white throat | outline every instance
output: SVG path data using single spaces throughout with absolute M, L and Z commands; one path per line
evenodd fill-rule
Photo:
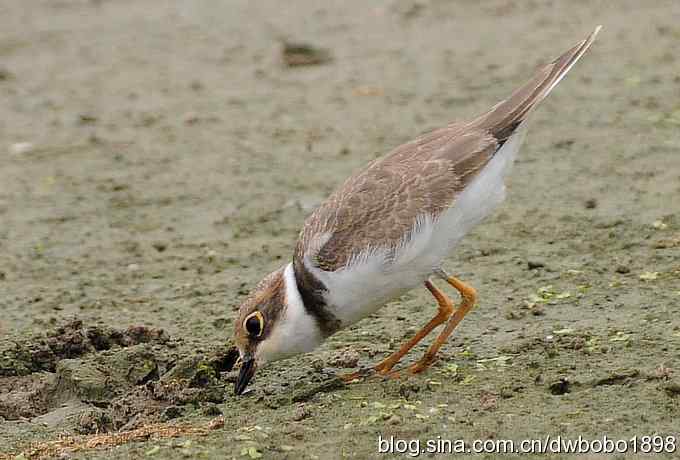
M 284 279 L 286 299 L 286 305 L 273 328 L 269 337 L 258 346 L 257 355 L 258 360 L 262 362 L 274 361 L 287 358 L 296 354 L 310 352 L 323 342 L 323 337 L 314 317 L 307 312 L 297 286 L 293 265 L 289 263 L 284 270 Z

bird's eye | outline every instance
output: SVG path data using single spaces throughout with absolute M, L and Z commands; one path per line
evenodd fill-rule
M 264 319 L 262 315 L 258 310 L 247 317 L 244 321 L 244 327 L 248 333 L 252 337 L 260 337 L 264 329 Z

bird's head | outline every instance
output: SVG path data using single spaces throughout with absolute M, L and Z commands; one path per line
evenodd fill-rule
M 315 321 L 306 311 L 298 290 L 292 263 L 266 276 L 255 288 L 240 306 L 238 317 L 235 323 L 235 342 L 238 348 L 242 363 L 235 387 L 235 394 L 243 393 L 258 368 L 268 362 L 275 361 L 312 350 L 322 342 L 323 337 Z

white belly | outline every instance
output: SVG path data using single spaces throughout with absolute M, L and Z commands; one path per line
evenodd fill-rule
M 415 226 L 411 239 L 398 249 L 396 260 L 387 262 L 388 250 L 376 249 L 358 258 L 358 262 L 336 272 L 326 272 L 312 267 L 313 272 L 328 288 L 326 299 L 331 311 L 342 321 L 343 327 L 353 323 L 374 312 L 389 301 L 424 282 L 469 231 L 493 211 L 505 198 L 504 180 L 510 171 L 523 138 L 524 129 L 520 129 L 509 139 L 480 173 L 457 198 L 453 206 L 433 221 L 429 216 L 423 216 Z

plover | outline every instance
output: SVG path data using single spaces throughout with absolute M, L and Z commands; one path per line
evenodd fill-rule
M 379 374 L 390 374 L 395 365 L 418 343 L 438 326 L 444 327 L 424 355 L 407 369 L 409 373 L 420 373 L 432 364 L 439 349 L 476 302 L 476 290 L 444 271 L 442 261 L 466 234 L 504 200 L 506 178 L 521 145 L 528 117 L 590 47 L 601 27 L 599 25 L 588 37 L 550 63 L 540 68 L 529 81 L 484 114 L 468 122 L 455 122 L 401 145 L 352 176 L 307 218 L 300 233 L 292 261 L 264 278 L 241 305 L 235 324 L 235 341 L 240 353 L 241 365 L 234 392 L 241 395 L 258 367 L 266 363 L 311 351 L 336 332 L 375 312 L 387 302 L 421 284 L 433 294 L 438 306 L 437 314 L 410 340 L 372 369 Z M 434 279 L 442 280 L 457 290 L 462 298 L 457 308 L 446 294 L 433 284 Z

